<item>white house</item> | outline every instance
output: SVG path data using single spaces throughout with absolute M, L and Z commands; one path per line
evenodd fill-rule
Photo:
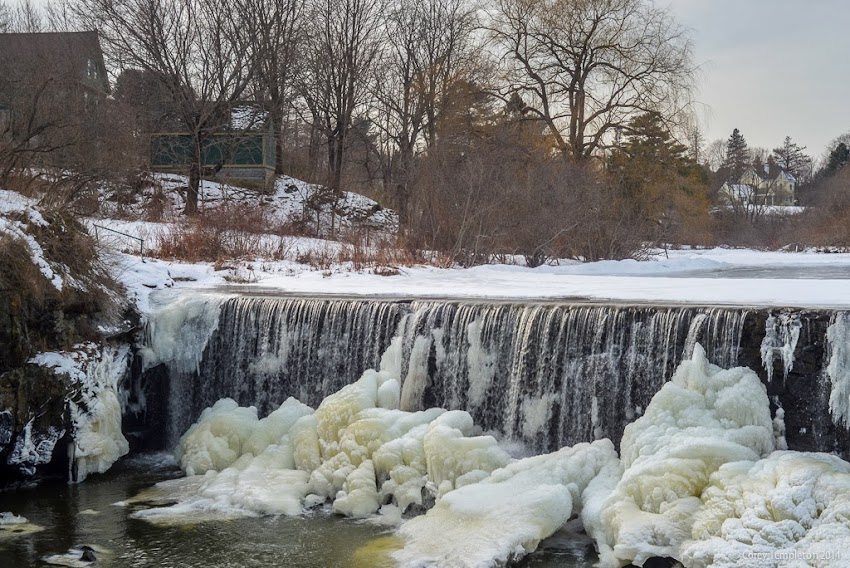
M 791 206 L 796 204 L 796 191 L 797 181 L 794 176 L 774 163 L 768 163 L 761 169 L 751 169 L 744 173 L 736 183 L 727 181 L 720 189 L 722 197 L 733 206 L 744 204 L 756 206 Z

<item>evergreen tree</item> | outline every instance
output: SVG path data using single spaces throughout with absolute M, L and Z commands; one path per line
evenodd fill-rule
M 726 149 L 726 156 L 722 168 L 728 172 L 728 181 L 737 183 L 750 166 L 750 158 L 749 149 L 744 137 L 736 127 L 727 142 Z
M 840 142 L 829 154 L 826 166 L 824 168 L 824 175 L 829 176 L 834 175 L 850 161 L 850 147 L 843 142 Z
M 625 140 L 619 149 L 633 161 L 638 161 L 666 168 L 674 168 L 678 169 L 683 166 L 688 157 L 688 148 L 675 140 L 664 124 L 660 114 L 653 112 L 649 112 L 638 116 L 629 123 L 625 136 Z
M 774 149 L 772 156 L 775 161 L 781 168 L 790 173 L 801 182 L 807 181 L 811 174 L 812 158 L 805 153 L 806 147 L 802 147 L 792 141 L 791 136 L 786 136 L 782 146 Z
M 694 227 L 707 219 L 709 201 L 706 172 L 689 154 L 689 149 L 674 138 L 658 113 L 651 112 L 637 116 L 628 124 L 618 147 L 614 149 L 608 161 L 609 171 L 617 177 L 623 196 L 637 215 L 643 216 L 657 232 L 652 238 L 660 242 L 668 242 L 674 234 L 685 226 Z

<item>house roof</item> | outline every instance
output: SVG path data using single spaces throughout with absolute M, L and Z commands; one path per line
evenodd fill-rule
M 97 32 L 93 31 L 78 32 L 12 33 L 0 33 L 0 69 L 7 70 L 13 68 L 18 71 L 47 73 L 53 78 L 80 82 L 94 89 L 108 91 L 109 86 L 102 52 Z
M 781 177 L 791 182 L 796 182 L 796 178 L 790 173 L 774 162 L 769 162 L 761 167 L 753 168 L 753 172 L 761 179 L 767 181 L 772 181 Z
M 230 116 L 229 129 L 236 130 L 255 131 L 260 130 L 267 124 L 270 117 L 269 113 L 263 109 L 260 105 L 253 103 L 237 103 L 232 106 L 230 110 Z

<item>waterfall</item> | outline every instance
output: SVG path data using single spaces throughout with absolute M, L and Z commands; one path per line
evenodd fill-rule
M 581 306 L 414 302 L 398 327 L 402 354 L 403 408 L 410 410 L 436 406 L 470 411 L 476 423 L 540 452 L 604 437 L 619 440 L 625 425 L 640 414 L 683 357 L 689 356 L 697 340 L 705 345 L 713 363 L 725 366 L 736 365 L 742 327 L 747 311 L 736 309 L 664 308 L 585 305 Z
M 697 341 L 705 347 L 711 361 L 725 367 L 736 365 L 746 310 L 717 308 L 450 302 L 393 302 L 369 300 L 290 299 L 270 297 L 221 297 L 213 302 L 214 308 L 200 309 L 195 301 L 184 302 L 150 328 L 175 337 L 149 337 L 149 348 L 164 345 L 169 357 L 151 357 L 169 367 L 168 443 L 173 444 L 205 407 L 226 396 L 243 405 L 254 405 L 264 416 L 291 395 L 314 407 L 328 394 L 357 379 L 367 368 L 391 368 L 402 380 L 402 407 L 408 411 L 434 407 L 468 410 L 482 427 L 539 452 L 604 437 L 618 441 L 626 424 L 637 418 L 683 357 L 689 357 Z
M 197 327 L 208 330 L 209 334 L 196 333 L 167 340 L 149 340 L 149 346 L 163 343 L 168 346 L 185 341 L 183 351 L 190 362 L 174 360 L 175 348 L 170 351 L 173 360 L 166 361 L 170 374 L 168 421 L 168 444 L 173 445 L 179 437 L 197 418 L 203 409 L 226 397 L 234 399 L 242 405 L 255 405 L 261 415 L 267 415 L 291 395 L 314 407 L 327 395 L 356 380 L 367 369 L 377 367 L 394 334 L 401 316 L 409 308 L 400 303 L 347 300 L 315 300 L 241 296 L 214 300 L 217 314 L 213 321 L 206 312 L 190 309 L 188 317 L 196 313 L 207 322 Z M 185 324 L 166 327 L 177 332 L 193 326 Z M 187 312 L 183 308 L 183 316 L 171 314 L 168 318 L 180 320 Z M 193 359 L 199 351 L 203 354 L 198 360 Z

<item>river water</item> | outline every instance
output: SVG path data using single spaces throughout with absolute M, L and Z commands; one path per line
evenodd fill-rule
M 398 544 L 390 528 L 363 521 L 351 521 L 324 511 L 313 512 L 301 517 L 264 517 L 182 524 L 178 526 L 157 526 L 130 517 L 134 507 L 114 505 L 131 498 L 157 482 L 181 475 L 169 455 L 156 454 L 139 456 L 121 461 L 107 474 L 93 476 L 78 486 L 55 483 L 0 494 L 0 511 L 12 511 L 44 529 L 39 532 L 13 537 L 0 531 L 0 568 L 42 568 L 49 565 L 45 559 L 68 566 L 92 566 L 96 568 L 249 568 L 379 568 L 392 565 L 385 553 Z M 560 532 L 541 544 L 539 551 L 526 558 L 516 566 L 542 568 L 589 568 L 596 558 L 585 536 Z M 75 561 L 81 553 L 67 554 L 69 550 L 82 545 L 94 547 L 98 562 L 91 564 Z

